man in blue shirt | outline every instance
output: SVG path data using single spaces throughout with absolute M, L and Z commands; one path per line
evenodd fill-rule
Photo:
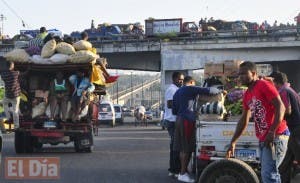
M 189 163 L 191 155 L 195 150 L 195 128 L 196 116 L 195 112 L 193 108 L 197 95 L 215 95 L 221 92 L 216 88 L 210 87 L 212 88 L 204 88 L 195 86 L 195 80 L 190 76 L 186 76 L 183 82 L 184 86 L 178 89 L 174 95 L 173 100 L 172 111 L 174 115 L 177 115 L 175 131 L 175 139 L 174 150 L 180 151 L 180 156 L 181 168 L 180 173 L 177 180 L 184 182 L 195 182 L 188 174 L 187 167 Z

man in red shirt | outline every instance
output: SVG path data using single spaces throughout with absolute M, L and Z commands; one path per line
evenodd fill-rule
M 283 119 L 285 111 L 284 105 L 275 87 L 271 82 L 264 80 L 260 80 L 259 81 L 255 64 L 251 62 L 245 62 L 240 65 L 239 76 L 242 84 L 248 86 L 248 88 L 243 97 L 243 111 L 242 116 L 237 125 L 236 130 L 233 136 L 227 153 L 227 157 L 231 157 L 234 156 L 235 144 L 245 129 L 249 121 L 251 114 L 255 124 L 256 135 L 259 141 L 261 168 L 261 175 L 263 183 L 281 183 L 278 167 L 285 155 L 289 133 L 286 122 Z

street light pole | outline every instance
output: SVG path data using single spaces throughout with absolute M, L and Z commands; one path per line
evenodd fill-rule
M 116 86 L 117 100 L 117 104 L 119 104 L 119 98 L 118 91 L 119 93 L 118 88 L 118 81 L 116 81 Z M 116 69 L 116 75 L 118 75 L 118 71 Z
M 0 16 L 0 20 L 2 23 L 1 29 L 2 28 L 0 36 L 2 37 L 2 41 L 3 41 L 4 37 L 4 20 L 6 20 L 6 18 L 2 13 Z M 1 35 L 2 33 L 2 36 Z
M 141 105 L 144 106 L 144 81 L 142 79 L 142 96 Z
M 131 95 L 130 104 L 132 108 L 133 106 L 133 89 L 132 76 L 132 71 L 131 74 L 131 78 L 130 76 L 131 80 Z

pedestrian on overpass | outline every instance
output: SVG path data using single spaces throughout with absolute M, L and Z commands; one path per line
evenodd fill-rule
M 183 82 L 184 76 L 181 72 L 173 72 L 172 77 L 172 84 L 167 88 L 165 92 L 164 107 L 165 110 L 164 115 L 164 124 L 168 125 L 167 126 L 167 128 L 170 138 L 170 151 L 169 166 L 169 170 L 168 168 L 169 173 L 168 176 L 173 176 L 177 178 L 180 171 L 180 166 L 179 151 L 174 151 L 173 147 L 174 145 L 174 138 L 175 128 L 176 116 L 172 114 L 172 107 L 173 97 L 178 88 L 182 86 Z
M 300 109 L 300 97 L 289 85 L 287 77 L 285 73 L 279 72 L 273 72 L 270 76 L 273 80 L 274 83 L 280 94 L 282 100 L 286 108 L 285 117 L 289 129 L 291 134 L 289 138 L 287 150 L 285 157 L 279 167 L 279 170 L 281 175 L 281 179 L 282 183 L 290 183 L 291 175 L 291 170 L 293 165 L 300 166 Z
M 195 135 L 196 111 L 193 110 L 195 102 L 196 97 L 199 95 L 215 95 L 220 93 L 220 90 L 212 87 L 208 88 L 199 87 L 195 86 L 195 80 L 190 76 L 186 76 L 183 82 L 184 86 L 178 89 L 174 95 L 173 99 L 172 108 L 172 113 L 177 115 L 176 120 L 174 142 L 174 150 L 180 151 L 180 158 L 181 168 L 180 173 L 178 176 L 178 180 L 184 182 L 194 182 L 194 179 L 189 175 L 188 170 L 188 165 L 192 154 L 195 150 L 196 142 Z
M 278 167 L 284 156 L 286 151 L 289 132 L 286 122 L 283 118 L 285 112 L 285 108 L 277 90 L 271 82 L 258 78 L 257 71 L 255 63 L 249 62 L 244 62 L 240 65 L 239 72 L 239 76 L 242 83 L 248 87 L 243 97 L 243 111 L 242 116 L 238 123 L 234 134 L 230 143 L 229 149 L 227 151 L 226 157 L 233 157 L 237 140 L 242 134 L 246 128 L 251 115 L 252 115 L 255 125 L 256 136 L 259 140 L 260 157 L 261 167 L 261 177 L 263 183 L 280 183 L 281 181 Z

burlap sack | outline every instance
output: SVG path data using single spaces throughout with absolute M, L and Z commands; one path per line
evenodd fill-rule
M 56 52 L 68 55 L 71 55 L 76 53 L 75 49 L 72 45 L 65 42 L 60 42 L 62 43 L 58 43 L 56 46 Z
M 79 40 L 81 41 L 78 41 L 75 43 L 73 45 L 76 51 L 85 50 L 92 50 L 92 44 L 90 42 L 83 40 Z
M 41 56 L 44 58 L 48 58 L 52 56 L 55 52 L 56 44 L 56 42 L 53 38 L 52 40 L 50 40 L 44 45 L 42 49 Z
M 15 49 L 11 51 L 4 55 L 4 56 L 8 62 L 9 61 L 16 62 L 25 63 L 29 62 L 30 57 L 28 53 L 23 49 Z
M 88 63 L 93 61 L 98 58 L 99 58 L 99 56 L 95 54 L 90 51 L 84 50 L 80 50 L 82 51 L 78 51 L 74 54 L 69 56 L 69 62 L 74 63 Z

